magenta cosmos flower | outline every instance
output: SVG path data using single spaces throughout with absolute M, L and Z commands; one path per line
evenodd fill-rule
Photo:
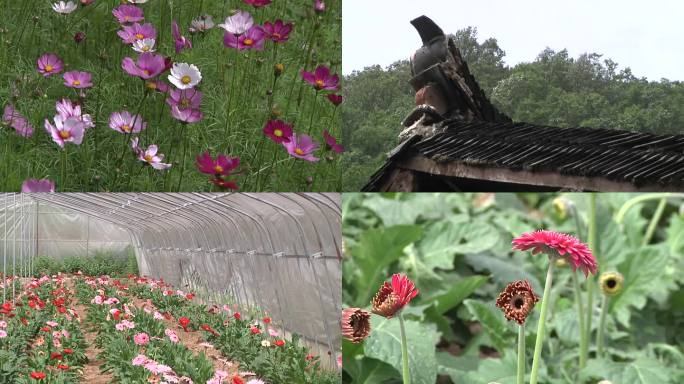
M 153 78 L 165 71 L 166 67 L 165 57 L 147 52 L 140 54 L 136 64 L 131 57 L 125 57 L 122 62 L 122 68 L 130 75 L 139 77 L 145 80 Z
M 282 43 L 288 40 L 290 32 L 292 31 L 293 25 L 292 23 L 285 24 L 282 20 L 278 19 L 272 25 L 270 22 L 266 21 L 263 26 L 263 29 L 266 33 L 268 38 L 277 43 Z
M 318 143 L 314 142 L 310 136 L 304 134 L 296 135 L 298 134 L 293 134 L 289 142 L 282 142 L 283 145 L 291 156 L 308 161 L 314 162 L 321 160 L 313 155 L 313 152 L 319 147 Z
M 540 230 L 530 233 L 524 233 L 520 236 L 512 240 L 513 249 L 525 251 L 531 249 L 533 254 L 545 253 L 551 256 L 557 254 L 565 259 L 575 269 L 580 268 L 584 273 L 586 277 L 590 271 L 593 275 L 597 273 L 598 266 L 594 257 L 591 251 L 586 244 L 582 243 L 576 238 L 570 235 L 546 230 Z
M 84 123 L 84 126 L 86 129 L 95 127 L 92 117 L 88 114 L 82 114 L 80 105 L 74 103 L 68 99 L 62 99 L 56 103 L 56 110 L 59 115 L 65 120 L 69 118 L 74 118 Z
M 243 11 L 238 11 L 233 15 L 226 18 L 224 23 L 218 25 L 229 33 L 236 35 L 240 35 L 244 33 L 251 28 L 254 24 L 253 18 L 249 12 Z
M 147 128 L 147 123 L 143 121 L 142 117 L 138 115 L 133 115 L 127 111 L 120 112 L 115 112 L 110 115 L 109 123 L 109 127 L 114 130 L 125 134 L 138 133 L 143 130 Z
M 169 92 L 169 96 L 166 100 L 166 103 L 171 107 L 176 107 L 180 110 L 193 109 L 198 110 L 200 107 L 203 95 L 202 92 L 196 90 L 193 88 L 182 90 L 174 89 Z
M 2 121 L 10 126 L 15 129 L 16 133 L 22 136 L 27 138 L 32 136 L 33 132 L 33 128 L 26 118 L 19 114 L 11 104 L 5 105 L 4 112 L 2 117 Z
M 58 144 L 62 148 L 64 148 L 66 143 L 70 142 L 77 145 L 81 144 L 84 136 L 85 126 L 82 122 L 75 118 L 69 118 L 65 119 L 60 115 L 56 115 L 54 118 L 54 125 L 50 123 L 48 119 L 45 119 L 44 127 L 51 136 L 54 142 Z
M 381 316 L 388 318 L 392 317 L 405 306 L 415 297 L 419 294 L 419 290 L 415 288 L 414 283 L 406 276 L 402 274 L 394 274 L 391 280 L 391 284 L 385 281 L 371 302 L 372 308 L 372 312 Z
M 329 134 L 328 130 L 324 130 L 323 134 L 326 144 L 326 146 L 332 150 L 337 153 L 340 153 L 344 152 L 344 148 L 342 145 L 338 144 L 336 139 L 333 136 Z
M 196 157 L 196 161 L 198 169 L 201 173 L 212 175 L 216 177 L 228 176 L 239 166 L 240 162 L 239 158 L 235 157 L 235 158 L 228 157 L 222 154 L 219 154 L 215 161 L 209 153 L 210 152 L 206 152 Z
M 339 85 L 339 76 L 335 74 L 336 75 L 331 75 L 329 67 L 324 66 L 318 66 L 313 73 L 302 70 L 301 73 L 302 78 L 308 83 L 312 85 L 317 91 L 324 90 L 336 90 Z
M 272 140 L 277 143 L 285 143 L 290 142 L 293 134 L 293 131 L 291 126 L 280 120 L 272 120 L 266 123 L 263 129 L 263 133 Z
M 199 121 L 203 119 L 203 113 L 198 109 L 186 108 L 188 109 L 181 109 L 177 106 L 171 106 L 171 113 L 172 117 L 184 123 L 194 123 Z
M 181 35 L 179 27 L 175 20 L 172 24 L 172 32 L 175 42 L 175 48 L 176 54 L 180 53 L 184 49 L 188 49 L 192 48 L 192 44 L 190 40 L 186 39 L 185 37 Z
M 139 147 L 139 138 L 137 137 L 131 140 L 131 146 L 134 152 L 139 160 L 146 163 L 151 166 L 155 169 L 160 170 L 164 170 L 170 168 L 173 164 L 163 163 L 164 158 L 164 154 L 158 154 L 158 146 L 154 144 L 149 146 L 145 151 Z
M 63 70 L 63 63 L 61 59 L 56 55 L 52 53 L 44 53 L 37 61 L 37 68 L 39 73 L 46 77 L 59 73 Z
M 227 32 L 224 35 L 224 45 L 229 48 L 235 48 L 241 51 L 242 50 L 253 49 L 259 51 L 263 51 L 266 37 L 266 34 L 262 28 L 258 26 L 253 26 L 244 33 L 245 34 L 237 35 Z
M 144 15 L 142 10 L 135 5 L 123 4 L 113 9 L 112 13 L 119 23 L 123 24 L 128 23 L 134 23 L 139 22 L 144 20 Z
M 138 23 L 134 23 L 133 25 L 127 26 L 123 26 L 123 30 L 117 32 L 118 36 L 122 39 L 124 43 L 129 44 L 133 44 L 136 40 L 151 39 L 156 39 L 156 30 L 152 24 L 146 23 L 142 25 Z
M 48 179 L 28 179 L 23 182 L 21 189 L 21 193 L 49 193 L 55 191 L 55 183 Z
M 245 4 L 251 5 L 255 8 L 263 7 L 267 5 L 271 4 L 272 0 L 243 0 Z
M 89 88 L 93 86 L 91 74 L 87 72 L 77 71 L 72 71 L 64 73 L 63 77 L 65 81 L 64 84 L 65 86 L 78 89 Z
M 336 107 L 340 105 L 343 101 L 343 97 L 342 95 L 332 94 L 328 94 L 327 97 L 328 100 Z

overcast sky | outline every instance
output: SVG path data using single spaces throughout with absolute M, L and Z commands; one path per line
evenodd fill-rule
M 684 80 L 684 1 L 674 0 L 639 1 L 635 0 L 568 0 L 562 1 L 534 0 L 343 0 L 343 74 L 375 64 L 386 66 L 397 60 L 408 58 L 421 44 L 419 36 L 409 23 L 411 19 L 424 14 L 430 17 L 448 34 L 471 25 L 478 28 L 478 42 L 490 37 L 497 38 L 500 47 L 506 52 L 505 60 L 508 65 L 532 61 L 547 46 L 557 51 L 566 48 L 572 58 L 586 52 L 596 52 L 614 60 L 622 67 L 630 66 L 635 76 L 657 81 L 661 79 Z

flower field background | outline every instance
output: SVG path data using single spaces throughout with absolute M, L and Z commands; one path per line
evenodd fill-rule
M 0 124 L 0 188 L 5 191 L 119 191 L 298 190 L 340 190 L 338 156 L 343 149 L 336 141 L 340 130 L 337 107 L 342 101 L 337 73 L 341 62 L 341 0 L 212 1 L 148 0 L 124 5 L 118 0 L 86 0 L 73 2 L 24 1 L 3 3 L 0 12 L 0 106 L 4 115 Z
M 597 274 L 574 272 L 564 257 L 557 260 L 549 298 L 538 378 L 538 383 L 628 383 L 632 384 L 679 383 L 684 381 L 684 340 L 680 331 L 684 325 L 684 196 L 675 194 L 421 194 L 345 194 L 343 204 L 343 232 L 346 250 L 343 271 L 343 323 L 343 383 L 400 383 L 404 372 L 400 340 L 402 317 L 406 332 L 409 374 L 402 382 L 473 384 L 529 382 L 532 353 L 537 335 L 541 302 L 532 308 L 525 323 L 526 375 L 517 380 L 518 323 L 508 320 L 496 305 L 497 298 L 509 283 L 526 279 L 530 286 L 518 285 L 507 289 L 532 290 L 542 299 L 549 258 L 543 253 L 513 251 L 511 240 L 540 229 L 570 234 L 588 245 L 598 265 Z M 418 294 L 411 299 L 410 282 L 415 283 Z M 605 285 L 618 272 L 623 280 Z M 407 281 L 391 276 L 396 273 L 407 275 Z M 589 329 L 588 338 L 582 336 Z

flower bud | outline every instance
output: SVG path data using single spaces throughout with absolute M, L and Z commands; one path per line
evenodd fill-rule
M 360 308 L 347 308 L 342 311 L 341 328 L 343 337 L 353 343 L 358 343 L 367 338 L 371 330 L 370 313 Z
M 608 296 L 614 296 L 622 291 L 624 278 L 623 275 L 618 272 L 606 272 L 601 274 L 599 280 L 601 289 L 604 294 Z
M 284 70 L 284 66 L 282 63 L 278 63 L 274 65 L 274 73 L 276 77 L 281 76 Z

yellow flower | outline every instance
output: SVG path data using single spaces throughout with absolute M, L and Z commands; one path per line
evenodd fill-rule
M 554 211 L 556 215 L 559 219 L 564 220 L 567 216 L 568 205 L 566 199 L 560 197 L 553 199 L 553 205 Z
M 601 289 L 605 295 L 613 296 L 621 292 L 623 285 L 623 275 L 618 272 L 605 272 L 599 277 L 600 285 Z

